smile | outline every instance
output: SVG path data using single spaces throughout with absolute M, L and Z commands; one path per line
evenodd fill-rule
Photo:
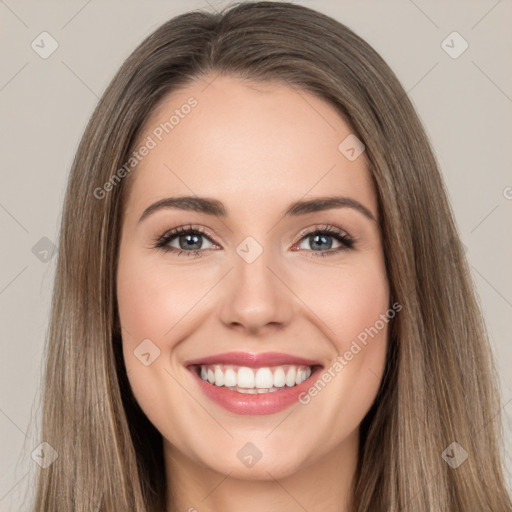
M 310 377 L 313 368 L 309 366 L 288 365 L 269 367 L 252 368 L 243 366 L 239 367 L 234 365 L 216 364 L 214 365 L 201 365 L 198 369 L 199 374 L 202 379 L 218 387 L 224 386 L 228 389 L 235 392 L 252 394 L 274 392 L 286 387 L 293 387 L 300 384 Z
M 259 415 L 276 413 L 296 403 L 301 392 L 306 391 L 313 379 L 323 367 L 319 362 L 281 353 L 269 353 L 259 354 L 239 352 L 232 352 L 190 361 L 185 364 L 191 372 L 204 395 L 216 404 L 233 413 L 244 415 Z

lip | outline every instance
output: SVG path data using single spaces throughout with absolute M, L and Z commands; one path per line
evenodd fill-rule
M 321 366 L 320 362 L 283 353 L 273 352 L 260 353 L 242 352 L 229 352 L 218 354 L 185 362 L 185 366 L 197 365 L 220 364 L 229 364 L 241 366 L 245 366 L 254 368 L 261 367 L 286 365 L 287 364 L 313 366 Z
M 230 412 L 241 415 L 263 415 L 277 413 L 298 402 L 299 395 L 307 390 L 316 379 L 323 367 L 319 362 L 281 353 L 265 353 L 259 354 L 239 352 L 231 352 L 189 361 L 186 364 L 202 392 L 211 400 Z M 205 381 L 198 375 L 197 369 L 200 365 L 215 364 L 222 363 L 249 367 L 276 366 L 288 364 L 312 366 L 312 372 L 309 378 L 300 384 L 289 388 L 285 386 L 279 391 L 257 394 L 250 394 L 240 393 L 221 387 L 216 386 Z

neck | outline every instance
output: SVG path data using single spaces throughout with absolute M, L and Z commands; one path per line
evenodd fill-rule
M 223 474 L 194 461 L 182 453 L 164 439 L 164 450 L 167 480 L 168 512 L 236 512 L 242 509 L 246 512 L 280 512 L 284 510 L 290 512 L 351 512 L 350 505 L 353 481 L 357 466 L 359 434 L 357 430 L 338 447 L 311 463 L 304 463 L 297 471 L 279 478 L 273 477 L 271 468 L 267 473 L 269 478 L 262 480 L 234 479 L 229 470 Z

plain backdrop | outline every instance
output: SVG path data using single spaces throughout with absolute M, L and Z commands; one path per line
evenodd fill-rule
M 0 139 L 1 143 L 0 218 L 1 239 L 0 282 L 1 347 L 0 368 L 0 511 L 27 511 L 23 498 L 28 495 L 35 464 L 30 454 L 42 442 L 38 432 L 39 396 L 55 258 L 51 251 L 56 241 L 66 181 L 74 153 L 87 122 L 103 90 L 126 57 L 150 33 L 169 18 L 192 9 L 218 10 L 228 2 L 197 0 L 139 1 L 101 0 L 59 1 L 0 0 Z M 296 1 L 340 20 L 370 43 L 395 71 L 420 115 L 438 158 L 473 274 L 500 374 L 505 422 L 507 466 L 510 474 L 512 391 L 511 363 L 512 273 L 512 73 L 510 56 L 512 52 L 512 1 L 464 0 L 447 2 L 420 0 L 372 1 Z M 52 45 L 58 48 L 48 57 Z

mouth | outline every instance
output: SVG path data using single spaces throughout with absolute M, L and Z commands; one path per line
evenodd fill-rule
M 253 368 L 245 366 L 241 366 L 224 364 L 212 364 L 208 365 L 193 365 L 191 368 L 202 380 L 217 387 L 224 387 L 229 390 L 234 392 L 252 394 L 258 394 L 274 392 L 297 386 L 308 379 L 316 368 L 316 366 L 294 365 L 283 365 L 268 367 Z
M 193 375 L 203 393 L 210 399 L 227 410 L 239 414 L 269 414 L 277 412 L 297 402 L 300 394 L 309 388 L 316 375 L 322 370 L 323 366 L 319 362 L 285 354 L 273 353 L 258 354 L 237 352 L 233 352 L 187 362 L 186 366 Z

